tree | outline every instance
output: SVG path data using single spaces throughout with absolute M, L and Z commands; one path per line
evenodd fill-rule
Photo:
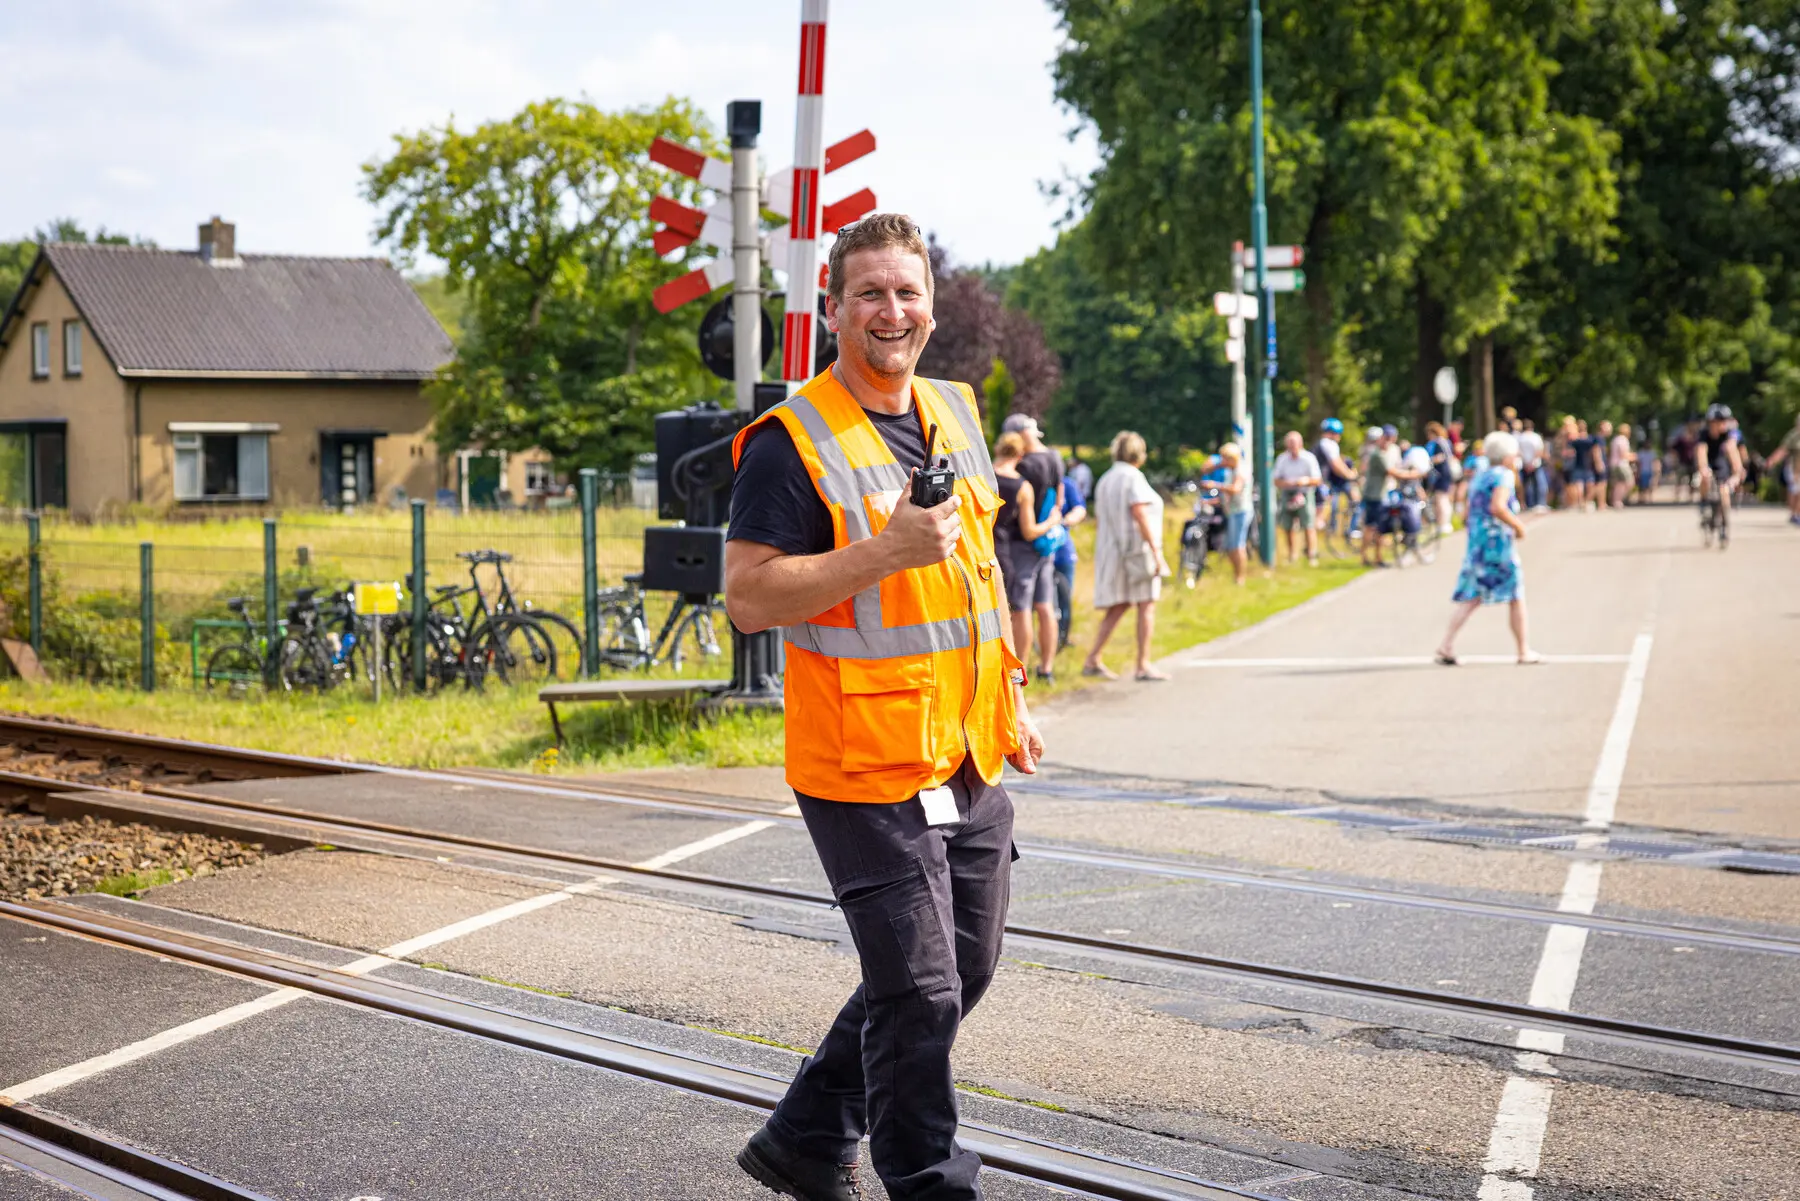
M 1025 313 L 1006 310 L 986 268 L 960 269 L 953 265 L 934 237 L 929 243 L 934 285 L 933 309 L 937 324 L 917 367 L 920 375 L 969 383 L 990 426 L 1012 411 L 1043 414 L 1057 388 L 1061 372 L 1037 322 Z M 985 391 L 992 375 L 1004 389 L 995 404 Z M 996 362 L 1005 364 L 996 377 Z
M 1223 362 L 1224 323 L 1206 306 L 1161 303 L 1109 286 L 1088 259 L 1089 221 L 1030 258 L 1013 270 L 1007 301 L 1037 321 L 1059 360 L 1061 383 L 1048 410 L 1047 425 L 1058 439 L 1081 445 L 1105 445 L 1121 428 L 1141 432 L 1159 462 L 1183 445 L 1208 444 L 1229 430 L 1230 376 Z
M 1564 157 L 1508 154 L 1471 193 L 1469 161 L 1490 150 L 1492 135 L 1510 130 L 1521 147 L 1557 120 L 1546 109 L 1544 75 L 1551 65 L 1533 48 L 1570 21 L 1569 6 L 1549 0 L 1449 0 L 1432 4 L 1320 2 L 1271 5 L 1265 41 L 1268 181 L 1272 240 L 1305 245 L 1307 286 L 1297 303 L 1283 301 L 1283 369 L 1303 375 L 1311 404 L 1347 414 L 1367 401 L 1366 388 L 1383 374 L 1359 340 L 1406 305 L 1433 245 L 1497 211 L 1536 213 L 1539 199 L 1510 200 L 1503 191 L 1521 167 L 1559 168 Z M 1237 0 L 1144 0 L 1125 7 L 1102 0 L 1054 0 L 1069 41 L 1055 63 L 1059 95 L 1095 126 L 1104 161 L 1073 200 L 1088 211 L 1095 262 L 1110 279 L 1182 304 L 1193 304 L 1226 281 L 1229 244 L 1249 234 L 1250 167 L 1247 27 Z M 1507 291 L 1504 256 L 1493 256 L 1470 310 L 1488 321 Z M 1445 227 L 1470 202 L 1468 220 Z M 1569 188 L 1534 184 L 1539 195 Z
M 702 306 L 692 305 L 667 316 L 655 312 L 650 293 L 686 267 L 657 258 L 650 246 L 649 202 L 659 192 L 692 203 L 698 185 L 648 162 L 647 149 L 655 136 L 716 150 L 718 138 L 692 104 L 673 99 L 654 107 L 607 114 L 591 104 L 553 99 L 528 105 L 515 116 L 464 132 L 452 123 L 396 138 L 393 156 L 364 167 L 364 195 L 382 210 L 376 232 L 407 266 L 425 252 L 444 263 L 446 289 L 467 299 L 457 357 L 430 387 L 437 408 L 436 439 L 446 449 L 475 444 L 508 451 L 541 447 L 563 462 L 622 467 L 651 444 L 653 414 L 717 390 L 699 362 L 695 334 Z
M 30 238 L 12 242 L 0 242 L 0 313 L 8 307 L 35 259 L 40 246 L 48 242 L 67 242 L 130 245 L 154 247 L 156 243 L 146 238 L 118 234 L 100 226 L 91 236 L 74 218 L 62 217 L 54 219 L 33 232 Z

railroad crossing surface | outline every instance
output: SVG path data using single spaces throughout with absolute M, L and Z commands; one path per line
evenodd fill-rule
M 1535 639 L 1551 663 L 1512 667 L 1501 616 L 1478 615 L 1456 669 L 1431 666 L 1455 563 L 1381 573 L 1238 637 L 1174 657 L 1170 685 L 1108 685 L 1048 710 L 1046 771 L 1014 783 L 1020 847 L 1006 963 L 956 1047 L 966 1137 L 989 1161 L 986 1195 L 1325 1199 L 1777 1197 L 1800 1193 L 1800 829 L 1790 740 L 1778 707 L 1800 658 L 1800 543 L 1772 512 L 1747 512 L 1729 553 L 1703 552 L 1688 508 L 1546 518 L 1524 544 Z M 122 898 L 92 896 L 0 912 L 0 1092 L 41 1124 L 74 1123 L 126 1168 L 70 1164 L 59 1134 L 0 1124 L 0 1196 L 87 1196 L 252 1195 L 286 1198 L 758 1198 L 731 1158 L 858 977 L 846 932 L 776 771 L 666 772 L 577 781 L 485 773 L 381 772 L 247 760 L 234 779 L 123 791 L 0 780 L 38 805 L 238 834 L 279 851 L 259 864 Z M 0 723 L 0 741 L 74 758 L 98 754 L 73 735 Z M 203 1172 L 229 1193 L 151 1183 L 157 1170 Z

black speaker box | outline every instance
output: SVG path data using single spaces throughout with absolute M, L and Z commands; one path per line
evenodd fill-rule
M 717 595 L 724 591 L 723 566 L 725 534 L 721 527 L 648 527 L 644 533 L 644 585 L 645 590 L 673 592 L 694 595 Z

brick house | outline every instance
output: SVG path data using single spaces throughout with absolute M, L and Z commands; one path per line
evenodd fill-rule
M 403 495 L 429 498 L 446 487 L 478 504 L 504 490 L 521 499 L 555 489 L 543 455 L 439 454 L 430 436 L 432 409 L 420 389 L 454 353 L 449 336 L 387 260 L 238 254 L 234 226 L 216 218 L 201 227 L 198 251 L 171 251 L 112 245 L 44 245 L 0 322 L 0 508 L 60 507 L 87 516 L 134 503 L 157 507 L 386 504 Z

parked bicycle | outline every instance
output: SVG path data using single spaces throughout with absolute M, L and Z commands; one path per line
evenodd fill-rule
M 543 682 L 580 669 L 582 641 L 572 622 L 562 616 L 520 605 L 505 574 L 504 564 L 513 560 L 510 554 L 490 549 L 457 554 L 469 565 L 470 584 L 433 586 L 425 625 L 427 691 L 459 683 L 468 688 L 480 688 L 490 675 L 507 684 Z M 411 615 L 407 612 L 388 619 L 392 624 L 383 627 L 388 678 L 411 687 Z M 481 566 L 493 565 L 497 578 L 496 601 L 491 607 L 480 577 Z M 409 574 L 406 588 L 417 586 Z M 464 598 L 471 598 L 466 612 L 463 606 Z
M 242 628 L 239 640 L 219 647 L 209 656 L 203 678 L 207 692 L 241 700 L 254 685 L 273 686 L 276 661 L 266 634 L 251 618 L 246 597 L 234 597 L 227 600 L 227 608 L 240 619 Z
M 1196 586 L 1204 572 L 1209 556 L 1222 548 L 1226 522 L 1219 490 L 1202 485 L 1193 507 L 1193 515 L 1183 526 L 1180 538 L 1180 568 L 1182 581 L 1190 589 Z
M 713 595 L 680 593 L 653 642 L 649 637 L 641 572 L 625 576 L 623 586 L 598 592 L 600 636 L 599 660 L 614 668 L 647 670 L 665 662 L 679 672 L 689 661 L 703 661 L 723 655 L 717 633 L 718 623 L 724 619 L 724 606 Z

